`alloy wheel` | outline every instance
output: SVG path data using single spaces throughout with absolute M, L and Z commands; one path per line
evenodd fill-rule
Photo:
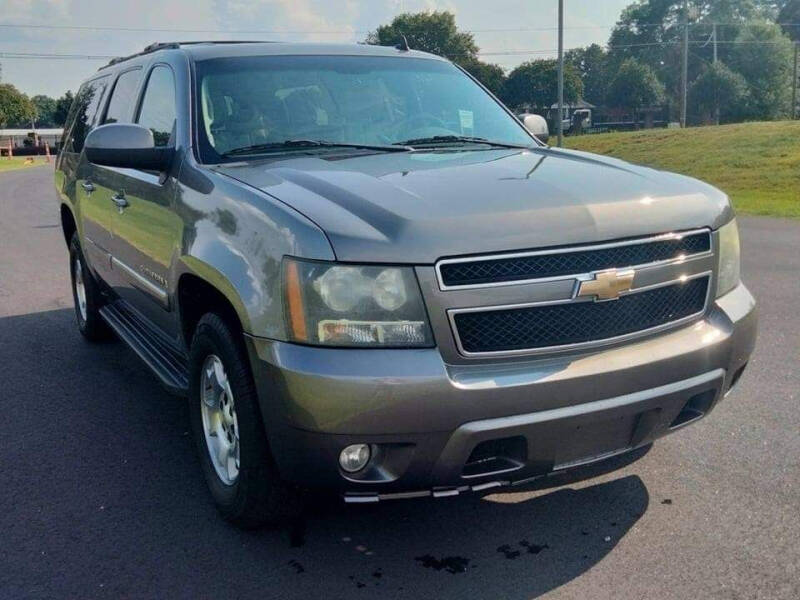
M 86 290 L 84 280 L 82 265 L 79 257 L 75 256 L 73 260 L 73 279 L 78 310 L 83 322 L 86 322 L 87 318 L 87 311 Z
M 235 483 L 239 475 L 240 459 L 239 429 L 233 396 L 227 374 L 221 360 L 215 355 L 209 355 L 205 360 L 201 371 L 200 404 L 204 434 L 208 453 L 216 472 L 222 483 L 229 486 Z

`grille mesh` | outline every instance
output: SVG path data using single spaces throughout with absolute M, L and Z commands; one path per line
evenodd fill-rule
M 700 312 L 704 309 L 710 277 L 706 276 L 684 282 L 623 296 L 616 300 L 605 302 L 579 302 L 523 308 L 459 313 L 453 317 L 463 350 L 472 353 L 508 351 L 540 348 L 596 341 L 645 330 L 676 321 Z
M 442 264 L 440 270 L 443 283 L 448 286 L 475 285 L 586 273 L 604 269 L 632 266 L 676 258 L 681 255 L 699 254 L 710 250 L 710 233 L 700 232 L 677 239 L 668 239 L 597 249 L 550 254 Z

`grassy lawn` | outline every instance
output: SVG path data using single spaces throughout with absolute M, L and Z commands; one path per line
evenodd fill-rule
M 564 142 L 567 147 L 616 157 L 631 162 L 689 175 L 708 182 L 720 188 L 728 194 L 738 212 L 753 214 L 800 218 L 800 121 L 761 122 L 671 130 L 664 129 L 567 137 Z
M 13 157 L 10 159 L 5 155 L 0 158 L 0 172 L 31 167 L 36 166 L 40 166 L 44 164 L 47 164 L 44 157 L 37 157 L 39 156 L 32 157 L 34 160 L 33 164 L 25 164 L 25 160 L 31 157 Z

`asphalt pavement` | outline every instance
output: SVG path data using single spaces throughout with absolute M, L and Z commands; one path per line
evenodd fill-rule
M 634 455 L 585 471 L 551 489 L 526 488 L 490 494 L 356 506 L 318 501 L 303 520 L 286 529 L 240 532 L 219 519 L 206 491 L 191 440 L 185 402 L 165 393 L 133 353 L 118 341 L 90 346 L 76 331 L 68 280 L 68 263 L 49 166 L 0 174 L 0 575 L 0 598 L 483 598 L 515 600 L 533 598 L 799 598 L 800 589 L 800 221 L 742 217 L 743 277 L 759 301 L 760 335 L 755 355 L 737 390 L 707 418 Z

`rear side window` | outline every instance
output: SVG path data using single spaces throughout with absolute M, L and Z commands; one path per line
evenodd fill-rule
M 175 86 L 174 79 L 171 69 L 165 66 L 157 66 L 150 72 L 145 93 L 139 113 L 138 124 L 148 128 L 153 132 L 155 146 L 168 146 L 176 121 L 175 96 Z
M 108 76 L 84 84 L 79 91 L 70 110 L 71 128 L 70 136 L 65 145 L 65 151 L 78 153 L 82 151 L 86 136 L 97 123 L 99 110 L 108 82 Z
M 126 122 L 130 122 L 132 118 L 133 107 L 136 94 L 142 73 L 141 69 L 135 69 L 123 73 L 119 76 L 113 90 L 109 103 L 105 118 L 103 123 Z

